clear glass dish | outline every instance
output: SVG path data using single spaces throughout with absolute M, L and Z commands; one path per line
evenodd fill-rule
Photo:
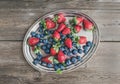
M 78 36 L 82 34 L 83 35 L 87 36 L 88 39 L 93 42 L 94 45 L 91 47 L 87 54 L 83 55 L 82 57 L 82 61 L 80 61 L 75 64 L 73 64 L 65 68 L 67 69 L 63 70 L 63 72 L 67 72 L 72 71 L 76 69 L 83 64 L 88 61 L 91 56 L 95 53 L 97 46 L 98 48 L 99 38 L 99 32 L 98 28 L 96 24 L 89 16 L 85 14 L 80 12 L 80 10 L 76 10 L 66 9 L 64 10 L 58 10 L 47 14 L 39 18 L 29 29 L 26 34 L 24 38 L 23 45 L 23 53 L 25 58 L 30 65 L 34 68 L 39 71 L 50 72 L 54 72 L 56 71 L 52 68 L 48 68 L 40 65 L 41 64 L 34 65 L 33 62 L 34 58 L 36 57 L 34 53 L 33 55 L 33 52 L 29 46 L 27 44 L 27 40 L 29 37 L 31 32 L 34 31 L 36 32 L 38 29 L 40 20 L 45 18 L 48 17 L 52 17 L 52 16 L 61 12 L 64 13 L 66 18 L 69 19 L 75 16 L 83 16 L 88 19 L 93 23 L 95 28 L 94 31 L 87 33 L 83 32 L 79 34 L 78 35 Z

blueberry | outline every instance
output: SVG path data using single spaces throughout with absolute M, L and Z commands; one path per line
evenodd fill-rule
M 31 32 L 31 36 L 34 37 L 36 36 L 36 32 Z
M 89 47 L 93 46 L 92 45 L 92 42 L 90 41 L 89 41 L 85 44 Z
M 67 50 L 64 50 L 63 53 L 66 54 L 67 54 Z
M 76 38 L 72 37 L 71 36 L 71 40 L 74 40 Z
M 45 52 L 46 54 L 50 54 L 50 50 L 48 49 L 46 49 Z
M 63 46 L 62 47 L 61 45 L 60 50 L 64 51 L 65 50 Z
M 78 60 L 74 57 L 73 58 L 72 56 L 71 61 L 74 65 L 77 61 Z
M 46 43 L 44 44 L 48 43 L 48 40 L 47 39 L 43 39 L 43 43 Z
M 72 38 L 73 36 L 70 34 L 67 35 L 68 38 Z
M 68 67 L 71 63 L 70 59 L 67 59 L 65 62 L 65 63 Z
M 53 40 L 53 38 L 51 37 L 47 40 L 50 42 L 54 41 Z
M 87 50 L 88 48 L 85 44 L 83 47 L 84 50 Z
M 43 45 L 42 44 L 41 49 L 45 50 L 47 48 L 45 47 L 47 46 Z
M 78 49 L 78 53 L 82 54 L 82 49 Z
M 40 38 L 41 37 L 40 34 L 36 34 L 35 36 L 36 38 Z
M 43 62 L 41 62 L 42 67 L 43 66 L 47 66 L 47 63 Z
M 44 36 L 44 34 L 43 34 L 40 35 L 42 39 Z
M 43 29 L 43 26 L 40 22 L 39 27 L 39 28 Z
M 81 49 L 81 46 L 76 46 L 77 49 Z
M 66 68 L 61 64 L 58 64 L 58 67 L 62 70 Z
M 54 46 L 56 43 L 55 41 L 52 42 Z
M 54 31 L 52 30 L 51 30 L 49 31 L 51 35 Z
M 76 56 L 76 59 L 79 61 L 81 61 L 81 57 L 80 56 Z
M 65 48 L 64 46 L 65 50 L 69 50 L 69 48 L 65 46 Z
M 48 63 L 47 66 L 48 68 L 52 68 L 54 66 L 52 64 Z
M 39 63 L 39 60 L 38 59 L 34 59 L 33 64 L 35 65 Z
M 77 54 L 77 50 L 75 49 L 73 49 L 72 52 L 72 54 L 75 54 L 73 55 Z
M 87 54 L 88 50 L 83 50 L 84 54 Z
M 42 33 L 43 33 L 43 29 L 41 28 L 39 28 L 39 32 Z
M 49 34 L 51 34 L 51 31 L 49 30 L 46 32 Z
M 54 64 L 54 68 L 56 72 L 59 68 L 57 64 Z
M 66 36 L 65 35 L 61 35 L 61 38 L 62 40 L 65 39 Z
M 48 44 L 46 45 L 48 49 L 51 48 L 52 45 L 50 44 Z
M 40 43 L 44 42 L 42 41 L 44 40 L 40 39 Z
M 36 58 L 36 59 L 41 60 L 42 56 L 43 55 L 38 55 Z
M 40 43 L 36 43 L 38 44 L 35 46 L 40 47 L 41 46 Z
M 64 41 L 61 40 L 60 43 L 63 44 L 64 44 Z
M 75 41 L 74 43 L 73 41 L 72 45 L 75 47 L 77 46 Z
M 69 52 L 68 51 L 67 56 L 72 56 L 72 54 L 73 53 Z

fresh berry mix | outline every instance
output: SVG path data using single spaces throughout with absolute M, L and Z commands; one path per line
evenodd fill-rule
M 44 18 L 46 19 L 41 19 L 40 21 L 38 30 L 35 32 L 33 31 L 28 39 L 28 45 L 29 45 L 31 50 L 33 51 L 36 56 L 34 59 L 33 64 L 35 65 L 39 64 L 42 66 L 49 68 L 53 68 L 56 72 L 61 73 L 61 71 L 66 70 L 66 67 L 70 66 L 82 61 L 82 56 L 83 56 L 88 53 L 88 52 L 93 45 L 92 41 L 88 40 L 88 37 L 82 34 L 78 35 L 78 33 L 84 32 L 88 32 L 93 31 L 94 26 L 92 22 L 88 19 L 86 17 L 80 16 L 76 16 L 70 19 L 66 19 L 68 18 L 62 13 L 57 13 L 59 14 L 55 14 L 52 18 L 50 17 Z

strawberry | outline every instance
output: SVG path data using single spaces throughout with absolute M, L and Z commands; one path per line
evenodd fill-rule
M 67 27 L 65 28 L 64 29 L 62 32 L 63 35 L 66 35 L 71 33 L 70 28 Z
M 69 38 L 68 37 L 65 41 L 65 45 L 69 48 L 72 48 L 72 40 Z
M 53 63 L 53 58 L 54 60 L 53 56 L 46 56 L 42 58 L 41 61 L 47 63 Z
M 66 59 L 66 57 L 62 51 L 59 51 L 58 54 L 57 58 L 60 63 L 64 63 Z
M 74 27 L 76 33 L 81 32 L 79 31 L 83 28 L 81 26 L 77 25 Z
M 72 24 L 76 25 L 80 24 L 83 20 L 85 18 L 81 17 L 74 17 L 72 20 Z
M 94 27 L 92 23 L 93 22 L 88 21 L 90 20 L 85 19 L 83 22 L 85 30 L 92 30 Z
M 56 18 L 57 16 L 57 23 L 59 23 L 57 24 L 62 23 L 66 21 L 66 19 L 63 13 L 60 13 L 55 16 Z
M 59 25 L 57 29 L 58 32 L 60 32 L 67 26 L 63 23 L 59 24 Z
M 54 31 L 53 36 L 54 39 L 59 40 L 60 38 L 60 34 L 56 31 Z
M 50 48 L 50 54 L 54 56 L 57 54 L 57 50 L 56 52 L 55 48 Z
M 28 44 L 31 46 L 37 45 L 36 44 L 39 42 L 39 38 L 34 37 L 30 37 L 28 40 Z
M 86 44 L 87 40 L 88 39 L 84 36 L 80 36 L 79 41 L 78 39 L 79 44 Z
M 45 20 L 46 26 L 46 28 L 49 29 L 55 28 L 56 24 L 57 23 L 53 22 L 50 18 L 48 18 Z

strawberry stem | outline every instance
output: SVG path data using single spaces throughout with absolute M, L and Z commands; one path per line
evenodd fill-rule
M 46 24 L 45 20 L 42 19 L 40 22 L 43 26 L 44 31 L 46 28 Z
M 57 22 L 58 18 L 58 16 L 56 14 L 55 16 L 52 20 L 55 22 Z
M 77 24 L 76 17 L 73 17 L 73 22 L 75 26 Z

